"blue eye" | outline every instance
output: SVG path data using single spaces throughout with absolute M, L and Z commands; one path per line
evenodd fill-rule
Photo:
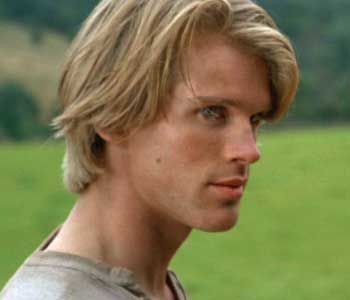
M 201 115 L 207 120 L 212 121 L 225 121 L 227 116 L 227 112 L 225 107 L 221 106 L 208 106 L 210 107 L 205 107 L 200 110 Z

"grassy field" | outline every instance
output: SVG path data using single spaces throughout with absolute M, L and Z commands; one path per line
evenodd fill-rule
M 253 168 L 251 181 L 244 200 L 239 225 L 233 231 L 222 234 L 208 234 L 195 232 L 185 244 L 173 264 L 193 300 L 231 299 L 244 300 L 350 300 L 350 287 L 348 283 L 350 266 L 350 128 L 343 128 L 302 130 L 263 134 L 261 139 L 263 160 Z M 60 164 L 63 148 L 60 144 L 45 143 L 29 145 L 0 145 L 1 169 L 0 233 L 1 237 L 0 258 L 0 287 L 4 284 L 10 275 L 54 227 L 63 220 L 73 203 L 73 198 L 63 191 L 60 178 Z

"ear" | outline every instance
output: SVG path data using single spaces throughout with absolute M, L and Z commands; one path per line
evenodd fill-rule
M 106 129 L 102 129 L 104 130 L 97 130 L 96 133 L 105 143 L 107 143 L 121 146 L 122 145 L 127 141 L 127 136 L 120 135 L 116 133 L 110 131 Z
M 113 142 L 114 138 L 113 139 L 113 134 L 112 134 L 106 130 L 101 130 L 96 132 L 100 137 L 102 139 L 106 142 L 111 143 Z

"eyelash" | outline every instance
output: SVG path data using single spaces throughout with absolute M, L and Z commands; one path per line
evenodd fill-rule
M 215 122 L 219 122 L 223 123 L 227 121 L 228 115 L 227 109 L 223 106 L 219 106 L 213 105 L 211 106 L 205 107 L 200 110 L 200 112 L 203 118 L 209 121 Z M 250 120 L 252 127 L 256 128 L 260 126 L 263 122 L 265 118 L 264 119 L 263 113 L 259 113 L 252 116 L 251 116 Z
M 250 119 L 250 121 L 253 127 L 258 127 L 262 124 L 265 119 L 262 113 L 257 114 L 253 115 Z
M 205 107 L 200 110 L 200 112 L 203 118 L 209 121 L 225 122 L 227 118 L 227 111 L 225 107 L 221 106 L 216 106 L 215 105 L 211 106 Z

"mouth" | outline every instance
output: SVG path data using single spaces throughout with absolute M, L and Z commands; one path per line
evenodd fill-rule
M 213 189 L 218 193 L 225 198 L 237 201 L 243 196 L 244 192 L 245 185 L 247 184 L 247 178 L 233 178 L 231 179 L 218 181 L 210 184 Z

